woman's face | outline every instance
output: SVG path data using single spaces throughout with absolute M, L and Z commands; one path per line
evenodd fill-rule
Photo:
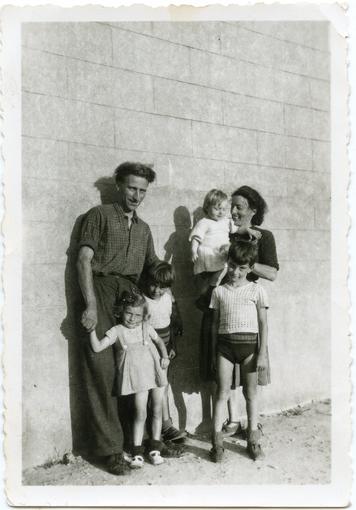
M 245 226 L 247 227 L 251 225 L 251 220 L 256 212 L 256 210 L 250 208 L 249 204 L 246 198 L 239 195 L 232 196 L 231 207 L 231 213 L 233 221 L 236 226 Z

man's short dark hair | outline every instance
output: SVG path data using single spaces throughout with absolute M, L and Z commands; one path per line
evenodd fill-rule
M 256 261 L 258 252 L 257 243 L 253 242 L 243 241 L 236 241 L 230 246 L 228 254 L 228 259 L 231 259 L 235 264 L 239 265 L 243 265 L 247 264 L 251 267 Z
M 123 182 L 128 175 L 132 175 L 144 178 L 149 182 L 147 183 L 151 183 L 156 179 L 156 174 L 154 170 L 149 166 L 141 163 L 135 162 L 124 162 L 117 167 L 114 173 L 114 177 L 117 185 Z

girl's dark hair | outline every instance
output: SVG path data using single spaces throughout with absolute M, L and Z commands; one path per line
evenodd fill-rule
M 147 317 L 148 313 L 148 307 L 147 303 L 143 294 L 137 290 L 132 289 L 134 290 L 130 291 L 123 291 L 123 292 L 116 302 L 114 308 L 114 315 L 120 320 L 122 315 L 126 308 L 131 307 L 137 307 L 141 306 L 143 309 L 143 315 L 144 321 Z
M 222 191 L 217 189 L 211 189 L 206 195 L 204 199 L 203 206 L 203 210 L 207 215 L 209 207 L 217 205 L 224 201 L 228 199 L 227 195 Z
M 268 209 L 267 205 L 265 201 L 261 195 L 254 189 L 246 185 L 240 187 L 235 191 L 233 192 L 232 197 L 237 196 L 241 196 L 246 199 L 251 209 L 256 210 L 256 212 L 252 218 L 251 221 L 252 224 L 257 226 L 262 224 L 264 220 L 264 216 Z
M 235 241 L 230 247 L 228 253 L 228 259 L 231 259 L 235 264 L 239 265 L 243 265 L 248 264 L 250 267 L 256 262 L 258 250 L 257 243 L 252 241 L 253 242 L 241 241 Z
M 128 175 L 132 175 L 145 178 L 149 182 L 147 183 L 151 183 L 156 179 L 156 174 L 154 170 L 150 166 L 137 162 L 124 162 L 117 167 L 114 173 L 114 177 L 117 185 L 123 182 Z
M 172 265 L 166 262 L 161 262 L 155 266 L 150 271 L 148 277 L 149 283 L 153 283 L 158 285 L 162 288 L 171 287 L 174 281 L 175 277 L 175 273 Z

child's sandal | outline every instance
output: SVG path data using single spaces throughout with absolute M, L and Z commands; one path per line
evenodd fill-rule
M 140 455 L 134 455 L 131 460 L 129 464 L 129 465 L 131 469 L 138 469 L 142 468 L 144 464 L 144 460 L 142 456 Z
M 153 450 L 148 453 L 148 457 L 150 461 L 153 465 L 159 465 L 165 462 L 161 455 L 160 451 L 156 450 Z
M 226 420 L 223 425 L 222 430 L 225 436 L 227 437 L 240 433 L 242 429 L 241 424 L 239 421 L 235 422 L 236 421 L 232 421 Z

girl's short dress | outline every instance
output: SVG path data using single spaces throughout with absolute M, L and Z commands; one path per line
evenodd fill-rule
M 226 218 L 219 221 L 215 221 L 209 218 L 202 218 L 195 226 L 190 234 L 189 241 L 196 239 L 199 241 L 198 258 L 194 265 L 194 274 L 197 274 L 205 272 L 215 272 L 223 269 L 227 259 L 227 248 L 229 244 L 229 234 L 233 229 L 232 221 Z
M 168 384 L 166 373 L 161 367 L 159 354 L 153 342 L 158 336 L 154 329 L 147 323 L 143 323 L 137 327 L 132 329 L 119 325 L 115 326 L 106 332 L 106 336 L 112 340 L 116 339 L 115 347 L 117 368 L 116 389 L 115 395 L 120 396 L 134 394 L 142 391 L 146 391 L 158 387 L 162 387 Z

